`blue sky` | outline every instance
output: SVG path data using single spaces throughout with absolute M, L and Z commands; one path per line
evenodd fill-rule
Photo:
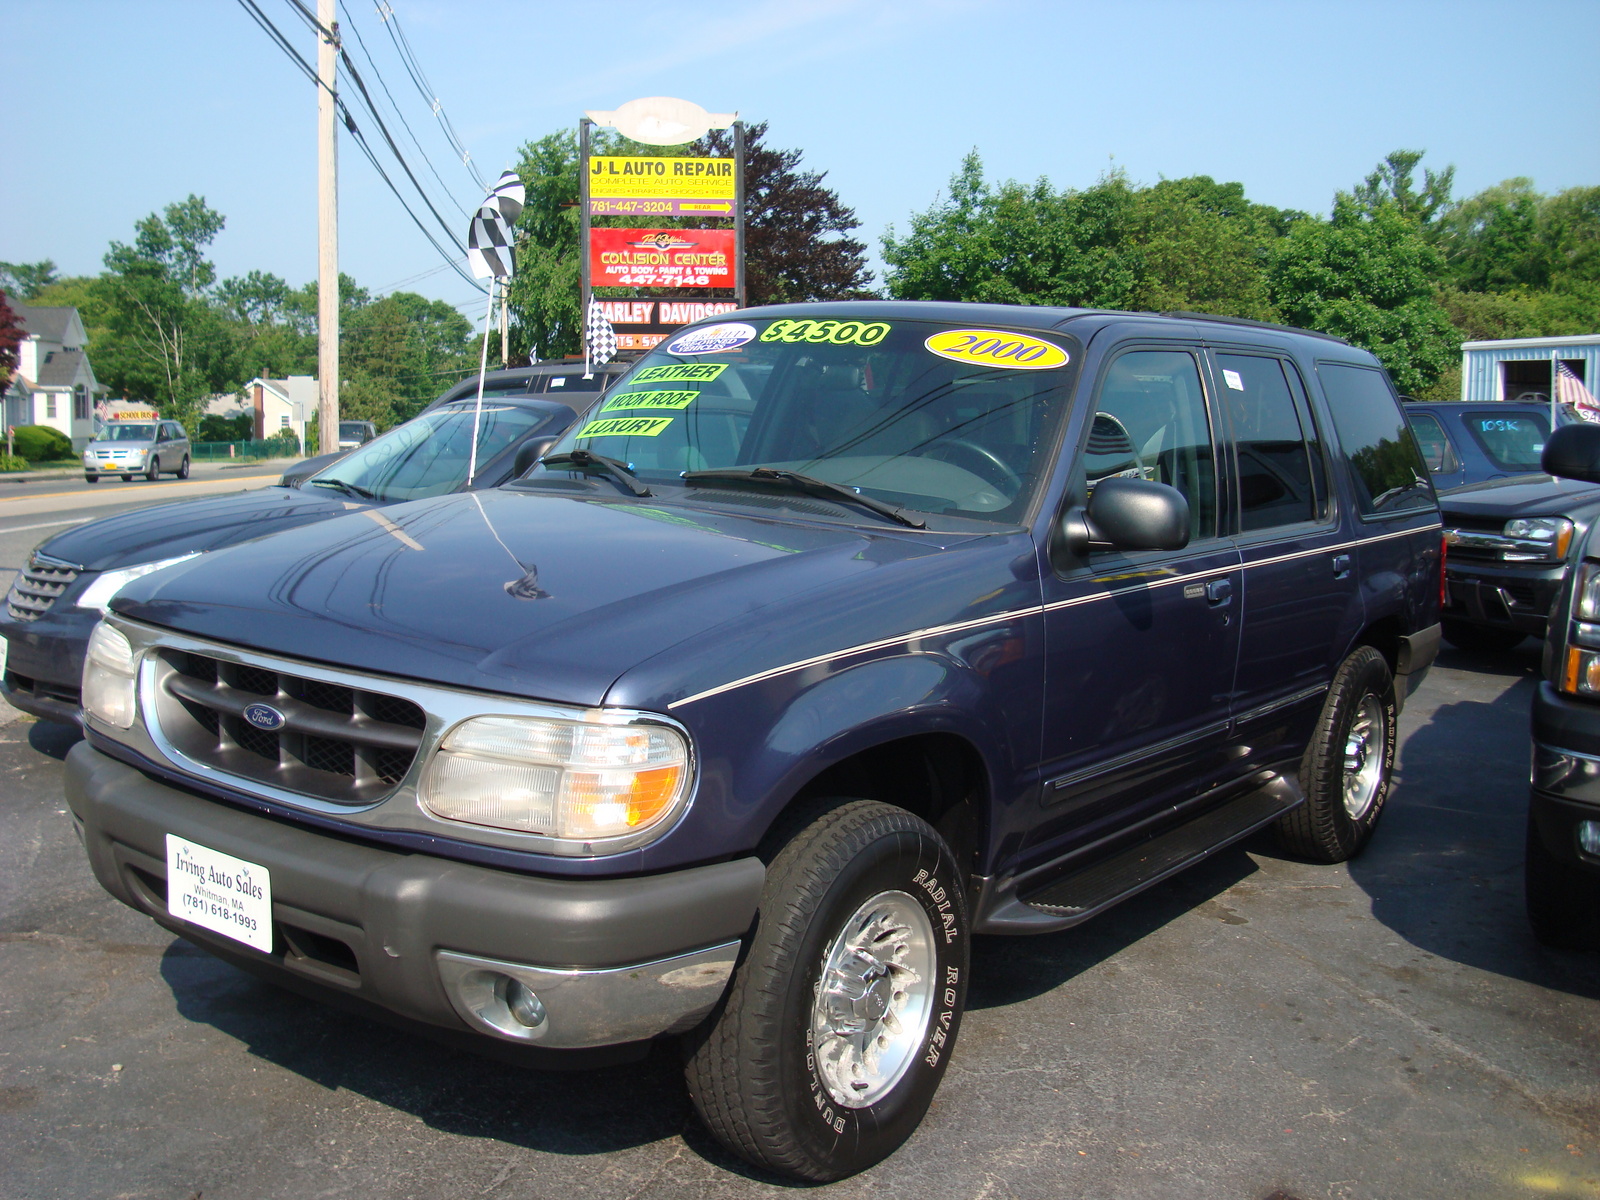
M 1028 0 L 749 0 L 733 4 L 447 2 L 390 0 L 431 86 L 485 177 L 514 163 L 519 144 L 640 95 L 674 95 L 770 124 L 769 145 L 797 148 L 857 212 L 875 259 L 882 231 L 933 203 L 966 152 L 977 146 L 992 178 L 1048 178 L 1057 186 L 1087 186 L 1113 165 L 1141 183 L 1198 173 L 1243 182 L 1252 200 L 1318 212 L 1395 147 L 1426 149 L 1430 165 L 1455 164 L 1458 196 L 1521 174 L 1546 191 L 1600 182 L 1600 4 L 1590 1 L 1321 3 Z M 0 0 L 0 24 L 10 51 L 0 190 L 0 261 L 54 259 L 65 273 L 95 273 L 110 240 L 130 238 L 135 220 L 193 191 L 228 217 L 212 253 L 222 276 L 262 268 L 298 284 L 315 276 L 315 91 L 234 0 Z M 348 139 L 341 147 L 341 267 L 371 289 L 386 290 L 442 263 Z M 377 64 L 374 73 L 346 29 L 351 55 L 375 92 L 382 77 L 448 190 L 437 182 L 385 104 L 385 118 L 442 212 L 459 226 L 481 198 L 398 59 L 371 0 L 347 0 L 349 17 Z M 471 288 L 445 269 L 405 285 L 473 312 Z M 256 2 L 309 58 L 315 46 L 287 0 Z

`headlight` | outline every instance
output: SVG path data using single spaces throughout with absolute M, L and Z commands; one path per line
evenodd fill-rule
M 1572 605 L 1573 614 L 1579 621 L 1592 622 L 1600 621 L 1600 563 L 1586 562 L 1580 566 L 1574 586 Z
M 1575 528 L 1570 520 L 1558 517 L 1512 519 L 1506 524 L 1503 531 L 1506 536 L 1526 542 L 1542 544 L 1519 549 L 1506 549 L 1503 555 L 1504 561 L 1536 561 L 1559 560 L 1565 558 Z
M 686 801 L 691 777 L 688 745 L 684 736 L 669 726 L 639 723 L 615 725 L 530 717 L 481 717 L 461 722 L 444 737 L 428 768 L 420 795 L 423 805 L 438 816 L 451 820 L 585 842 L 642 833 L 671 821 Z
M 82 703 L 86 712 L 98 719 L 121 729 L 129 729 L 134 721 L 135 705 L 136 662 L 130 643 L 120 631 L 102 621 L 95 626 L 90 638 L 82 676 Z
M 189 560 L 199 555 L 199 551 L 167 559 L 101 573 L 83 592 L 74 603 L 76 607 L 94 609 L 106 614 L 110 601 L 121 588 L 133 580 L 170 566 Z

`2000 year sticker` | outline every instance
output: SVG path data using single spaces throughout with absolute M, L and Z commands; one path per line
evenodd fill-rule
M 1070 360 L 1067 351 L 1052 343 L 1020 334 L 981 329 L 944 330 L 925 339 L 925 348 L 934 354 L 955 361 L 1014 370 L 1041 370 L 1062 366 Z

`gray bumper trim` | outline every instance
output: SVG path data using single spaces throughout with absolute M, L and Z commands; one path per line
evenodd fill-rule
M 254 969 L 310 979 L 417 1021 L 457 1031 L 484 1029 L 463 1017 L 441 978 L 439 952 L 541 972 L 540 997 L 556 978 L 585 1004 L 595 1002 L 588 976 L 716 950 L 693 967 L 731 960 L 724 948 L 742 938 L 751 926 L 766 874 L 759 859 L 749 858 L 646 876 L 598 879 L 538 877 L 388 848 L 330 834 L 221 804 L 156 780 L 81 743 L 68 754 L 65 789 L 97 879 L 113 896 L 189 938 L 251 961 Z M 165 912 L 165 834 L 170 833 L 261 866 L 272 873 L 274 950 L 267 955 L 180 921 Z M 694 987 L 673 987 L 689 980 L 666 967 L 657 994 L 685 995 L 661 1010 L 655 1029 L 638 1032 L 646 1023 L 636 1016 L 608 1034 L 596 1014 L 588 1015 L 580 1041 L 552 1032 L 540 1045 L 613 1044 L 673 1028 L 715 1001 L 721 990 L 706 976 Z M 627 992 L 635 1003 L 648 987 Z

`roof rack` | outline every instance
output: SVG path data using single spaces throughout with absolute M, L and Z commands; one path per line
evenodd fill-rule
M 1160 312 L 1163 317 L 1178 318 L 1224 324 L 1238 325 L 1301 335 L 1330 341 L 1345 345 L 1350 344 L 1346 339 L 1327 333 L 1287 325 L 1244 318 L 1177 310 Z

